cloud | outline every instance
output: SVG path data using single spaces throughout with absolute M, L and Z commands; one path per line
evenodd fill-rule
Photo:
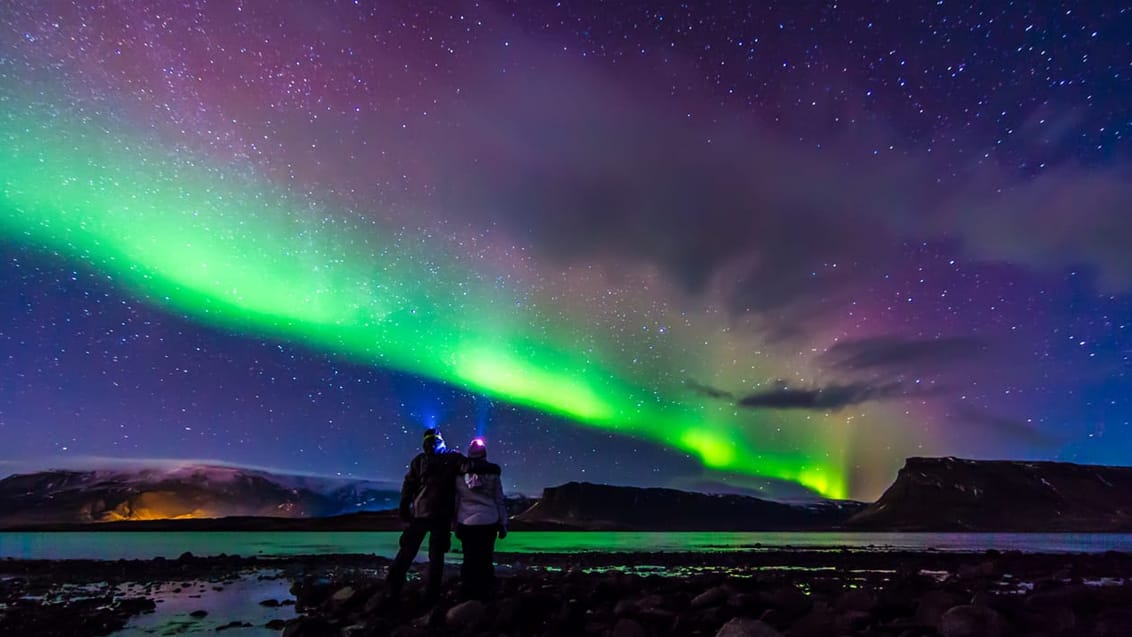
M 548 264 L 644 265 L 656 269 L 685 296 L 718 303 L 731 314 L 759 317 L 781 332 L 821 317 L 820 313 L 847 297 L 857 281 L 873 275 L 873 269 L 900 258 L 900 244 L 887 220 L 904 217 L 915 207 L 920 189 L 932 189 L 934 182 L 913 160 L 877 157 L 865 164 L 846 161 L 864 141 L 836 136 L 820 149 L 800 143 L 787 132 L 733 118 L 735 114 L 699 106 L 691 118 L 651 86 L 599 74 L 559 61 L 542 60 L 527 75 L 516 69 L 503 80 L 491 80 L 468 96 L 460 130 L 438 144 L 451 149 L 437 154 L 443 175 L 438 200 L 533 249 L 532 254 Z
M 981 429 L 987 430 L 1007 436 L 1022 439 L 1031 444 L 1047 447 L 1055 446 L 1061 442 L 1057 436 L 1043 431 L 1034 425 L 1023 420 L 996 415 L 968 404 L 958 403 L 954 407 L 956 414 L 955 420 L 962 423 L 977 426 Z
M 719 389 L 690 380 L 686 380 L 685 385 L 691 390 L 696 393 L 710 398 L 721 399 L 734 400 L 735 396 L 732 392 Z
M 963 236 L 965 250 L 975 258 L 1004 261 L 1042 271 L 1052 271 L 1084 267 L 1093 270 L 1100 289 L 1112 292 L 1127 291 L 1132 285 L 1132 224 L 1128 216 L 1132 209 L 1132 166 L 1120 165 L 1103 168 L 1088 168 L 1076 165 L 1061 165 L 1050 169 L 1031 179 L 1011 179 L 1003 174 L 991 187 L 974 188 L 958 197 L 944 212 L 944 216 Z
M 904 383 L 895 382 L 876 384 L 863 383 L 833 384 L 822 387 L 800 388 L 791 388 L 781 381 L 772 389 L 746 395 L 737 402 L 738 406 L 755 409 L 801 409 L 827 411 L 834 411 L 850 406 L 871 401 L 901 398 L 913 394 L 923 394 L 925 390 L 908 388 Z
M 911 339 L 893 335 L 839 342 L 830 347 L 823 357 L 833 368 L 850 371 L 884 370 L 903 367 L 934 368 L 975 358 L 987 352 L 989 348 L 984 340 L 967 337 L 957 337 L 934 339 Z

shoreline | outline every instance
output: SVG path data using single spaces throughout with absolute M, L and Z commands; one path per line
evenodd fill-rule
M 696 634 L 715 635 L 732 621 L 735 635 L 888 635 L 892 637 L 986 635 L 1132 635 L 1132 629 L 1132 553 L 936 552 L 780 549 L 705 553 L 496 554 L 499 591 L 489 603 L 461 603 L 457 596 L 458 554 L 448 557 L 444 599 L 432 609 L 421 602 L 419 579 L 411 580 L 399 604 L 381 602 L 387 557 L 347 554 L 270 557 L 223 556 L 141 560 L 0 560 L 0 633 L 44 635 L 106 635 L 160 609 L 162 590 L 224 591 L 242 581 L 266 581 L 290 592 L 288 599 L 250 600 L 251 608 L 228 617 L 211 616 L 208 630 L 258 628 L 258 634 L 278 634 L 288 625 L 289 635 L 441 635 L 556 634 L 635 636 Z M 252 624 L 259 602 L 298 615 Z M 198 632 L 191 621 L 180 615 L 181 632 Z

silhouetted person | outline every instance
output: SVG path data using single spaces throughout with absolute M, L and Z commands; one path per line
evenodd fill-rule
M 429 565 L 425 600 L 432 602 L 438 600 L 441 589 L 445 553 L 452 547 L 450 534 L 455 512 L 455 480 L 463 460 L 459 453 L 447 451 L 439 431 L 435 429 L 427 429 L 422 440 L 423 452 L 412 459 L 402 487 L 400 502 L 400 517 L 407 525 L 400 538 L 400 548 L 389 570 L 386 582 L 387 595 L 392 598 L 399 595 L 409 569 L 419 550 L 425 535 L 429 535 Z
M 502 487 L 500 466 L 487 461 L 486 445 L 482 439 L 476 438 L 470 445 L 467 458 L 461 468 L 461 475 L 455 479 L 456 499 L 457 537 L 461 540 L 463 549 L 463 562 L 461 570 L 461 595 L 466 599 L 486 599 L 491 593 L 495 583 L 493 555 L 496 537 L 503 539 L 507 534 L 507 518 Z

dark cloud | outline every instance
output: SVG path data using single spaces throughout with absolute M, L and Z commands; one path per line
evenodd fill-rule
M 880 370 L 909 367 L 924 368 L 942 366 L 975 358 L 987 352 L 989 345 L 984 341 L 976 338 L 960 337 L 933 339 L 911 339 L 898 336 L 881 336 L 871 338 L 839 342 L 829 348 L 823 358 L 834 368 L 851 371 Z
M 1051 168 L 1038 177 L 944 153 L 881 153 L 901 137 L 871 119 L 844 130 L 828 123 L 847 116 L 821 96 L 805 95 L 826 118 L 809 125 L 808 136 L 822 143 L 804 144 L 781 124 L 761 125 L 757 116 L 740 120 L 700 103 L 687 110 L 673 108 L 667 85 L 657 90 L 640 79 L 650 74 L 596 69 L 540 57 L 536 46 L 529 71 L 513 68 L 504 79 L 490 79 L 470 90 L 461 106 L 465 122 L 454 131 L 439 162 L 442 200 L 532 248 L 535 257 L 552 262 L 616 267 L 628 262 L 657 268 L 664 278 L 692 297 L 709 294 L 734 316 L 752 317 L 752 325 L 781 336 L 806 335 L 808 326 L 831 315 L 867 282 L 904 262 L 903 243 L 943 242 L 978 260 L 1046 270 L 1083 265 L 1095 268 L 1102 287 L 1132 287 L 1132 226 L 1126 214 L 1132 207 L 1132 178 L 1126 169 Z
M 1132 286 L 1132 229 L 1132 168 L 1124 165 L 1103 169 L 1064 165 L 1052 168 L 1031 179 L 1011 179 L 1005 175 L 994 183 L 961 195 L 945 211 L 943 222 L 962 233 L 965 249 L 975 258 L 1003 261 L 1043 271 L 1085 267 L 1092 270 L 1100 287 L 1109 292 L 1126 291 Z
M 711 398 L 733 400 L 736 396 L 731 392 L 719 389 L 690 380 L 686 380 L 685 384 L 689 389 L 698 394 Z
M 1043 431 L 1034 425 L 1024 420 L 997 415 L 985 410 L 980 409 L 968 404 L 959 403 L 954 406 L 956 413 L 956 421 L 1016 439 L 1020 439 L 1030 444 L 1043 447 L 1051 447 L 1063 442 L 1056 436 Z
M 731 314 L 761 316 L 781 330 L 828 311 L 878 264 L 898 259 L 899 243 L 887 220 L 904 216 L 915 204 L 909 184 L 933 184 L 912 160 L 875 158 L 865 166 L 845 161 L 856 141 L 829 141 L 822 149 L 801 145 L 787 134 L 699 107 L 693 116 L 659 106 L 672 102 L 633 82 L 583 72 L 567 64 L 544 62 L 538 72 L 468 97 L 474 125 L 462 126 L 451 152 L 444 153 L 446 203 L 533 247 L 539 258 L 565 263 L 610 264 L 634 263 L 658 268 L 666 280 L 691 297 L 712 293 Z
M 903 383 L 893 382 L 877 384 L 861 383 L 833 384 L 822 387 L 800 388 L 792 388 L 781 382 L 770 390 L 750 394 L 741 398 L 737 404 L 741 407 L 763 409 L 802 409 L 828 411 L 834 411 L 850 406 L 871 401 L 899 398 L 924 391 L 910 388 Z

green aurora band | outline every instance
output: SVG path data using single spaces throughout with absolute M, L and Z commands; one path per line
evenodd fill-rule
M 564 417 L 577 423 L 691 452 L 709 469 L 794 481 L 828 497 L 845 498 L 848 490 L 843 450 L 827 451 L 828 437 L 821 433 L 831 423 L 807 421 L 801 415 L 775 415 L 775 424 L 803 431 L 803 451 L 767 450 L 755 440 L 762 432 L 750 413 L 736 414 L 734 406 L 702 397 L 666 393 L 631 380 L 542 324 L 540 316 L 514 316 L 514 301 L 487 281 L 476 279 L 454 255 L 439 264 L 418 238 L 382 236 L 380 226 L 352 232 L 321 206 L 236 170 L 221 168 L 189 153 L 170 151 L 105 119 L 28 104 L 18 106 L 9 92 L 0 119 L 3 194 L 0 203 L 0 230 L 9 238 L 85 262 L 146 301 L 215 326 L 304 343 L 353 360 L 421 375 Z

